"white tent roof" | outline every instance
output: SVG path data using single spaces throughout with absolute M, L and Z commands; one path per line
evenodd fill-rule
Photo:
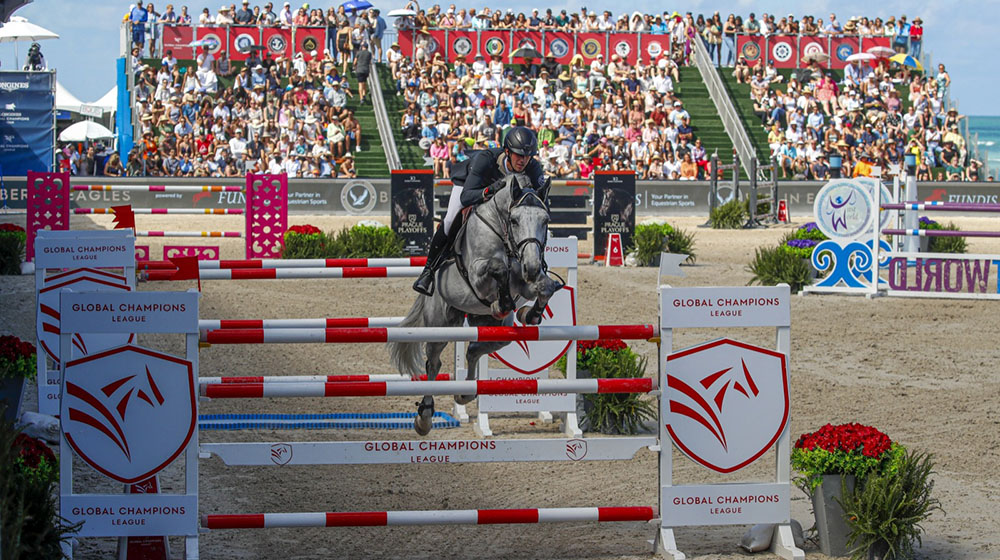
M 117 109 L 117 86 L 113 86 L 107 93 L 98 100 L 90 104 L 103 108 L 102 109 L 106 112 L 115 112 Z
M 55 101 L 56 109 L 61 110 L 65 110 L 75 112 L 80 112 L 82 103 L 79 99 L 70 92 L 57 80 L 56 85 L 56 97 Z

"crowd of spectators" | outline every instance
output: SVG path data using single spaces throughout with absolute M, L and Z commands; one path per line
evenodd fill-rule
M 141 154 L 134 153 L 124 167 L 126 174 L 142 165 L 145 173 L 237 175 L 245 170 L 282 168 L 297 176 L 336 176 L 360 130 L 343 100 L 356 92 L 343 78 L 361 44 L 370 44 L 375 60 L 386 59 L 405 107 L 397 123 L 407 140 L 418 143 L 438 176 L 447 177 L 452 166 L 468 157 L 470 151 L 499 144 L 506 127 L 523 123 L 538 131 L 542 163 L 552 177 L 587 178 L 597 169 L 633 169 L 640 179 L 697 179 L 706 177 L 709 157 L 681 100 L 674 95 L 680 67 L 689 64 L 694 41 L 702 41 L 719 65 L 735 64 L 734 75 L 751 84 L 751 95 L 783 177 L 813 178 L 830 176 L 830 156 L 840 155 L 845 174 L 898 161 L 908 152 L 918 154 L 921 174 L 936 179 L 977 180 L 982 164 L 969 158 L 964 139 L 956 130 L 960 116 L 947 108 L 950 79 L 942 69 L 928 77 L 880 65 L 851 67 L 840 81 L 816 65 L 786 81 L 773 67 L 752 69 L 735 55 L 736 34 L 866 35 L 891 37 L 894 50 L 919 57 L 923 34 L 922 19 L 852 17 L 842 25 L 834 13 L 826 19 L 769 14 L 726 17 L 678 12 L 613 14 L 609 11 L 534 9 L 529 15 L 501 9 L 422 8 L 413 0 L 406 6 L 415 15 L 394 20 L 399 29 L 549 29 L 591 31 L 629 31 L 669 35 L 671 47 L 655 58 L 628 65 L 615 54 L 586 63 L 580 55 L 564 66 L 549 56 L 516 66 L 499 57 L 461 59 L 449 64 L 427 47 L 428 35 L 417 32 L 414 57 L 403 56 L 397 44 L 381 52 L 386 23 L 377 10 L 319 9 L 285 3 L 277 14 L 272 3 L 252 7 L 247 0 L 192 16 L 184 5 L 178 13 L 168 4 L 161 14 L 152 4 L 137 3 L 127 14 L 136 47 L 156 53 L 157 24 L 188 23 L 207 25 L 328 26 L 326 56 L 299 53 L 295 60 L 247 61 L 251 79 L 220 90 L 212 78 L 232 72 L 223 50 L 207 69 L 200 53 L 197 72 L 182 73 L 165 57 L 160 69 L 144 68 L 139 73 L 146 94 L 137 107 L 144 135 Z M 894 92 L 896 84 L 905 87 L 908 111 Z M 145 137 L 151 133 L 157 147 L 153 150 Z
M 361 151 L 363 130 L 347 101 L 352 98 L 360 104 L 371 103 L 363 84 L 372 69 L 374 56 L 371 49 L 380 45 L 371 30 L 385 24 L 375 9 L 350 14 L 331 8 L 328 12 L 341 30 L 365 29 L 355 43 L 353 35 L 336 51 L 297 53 L 291 58 L 270 58 L 265 51 L 254 50 L 238 72 L 222 48 L 213 54 L 211 46 L 199 47 L 195 67 L 183 67 L 169 50 L 158 63 L 147 64 L 143 56 L 143 37 L 134 36 L 131 64 L 135 74 L 134 117 L 139 124 L 134 147 L 123 164 L 116 156 L 102 158 L 92 153 L 93 148 L 83 153 L 63 150 L 60 165 L 78 174 L 198 177 L 238 177 L 250 173 L 286 173 L 291 177 L 356 177 L 354 154 Z M 172 13 L 172 6 L 168 5 L 160 19 Z M 224 6 L 220 13 L 229 15 L 233 8 Z M 353 71 L 354 79 L 348 81 L 348 66 Z M 155 13 L 151 3 L 142 9 Z
M 751 69 L 740 60 L 733 72 L 738 81 L 749 83 L 755 112 L 766 131 L 772 157 L 776 158 L 782 178 L 823 180 L 838 172 L 847 176 L 870 175 L 873 167 L 888 169 L 889 164 L 903 164 L 905 155 L 913 154 L 916 158 L 918 179 L 941 181 L 979 181 L 985 179 L 982 162 L 971 157 L 959 125 L 964 116 L 948 105 L 949 76 L 943 64 L 939 64 L 935 72 L 915 73 L 906 68 L 893 67 L 883 58 L 872 61 L 860 61 L 849 65 L 840 81 L 818 63 L 792 74 L 787 81 L 771 66 Z M 835 167 L 839 158 L 840 169 L 831 169 L 831 163 Z

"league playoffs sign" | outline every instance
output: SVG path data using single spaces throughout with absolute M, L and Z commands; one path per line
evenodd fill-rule
M 391 229 L 404 240 L 404 251 L 411 256 L 426 254 L 433 234 L 433 194 L 434 178 L 432 170 L 393 170 L 391 176 Z
M 43 172 L 53 172 L 53 151 L 55 144 L 55 125 L 54 114 L 55 92 L 55 72 L 0 72 L 0 163 L 4 175 L 26 175 L 28 170 Z
M 622 246 L 626 251 L 631 242 L 635 226 L 636 181 L 634 172 L 618 171 L 597 171 L 594 176 L 594 199 L 593 203 L 594 213 L 593 217 L 594 229 L 594 256 L 604 255 L 609 234 L 617 233 L 621 235 Z

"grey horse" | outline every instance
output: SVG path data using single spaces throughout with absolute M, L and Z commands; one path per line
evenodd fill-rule
M 536 300 L 534 304 L 517 310 L 517 317 L 525 324 L 538 324 L 549 299 L 564 285 L 549 276 L 544 259 L 544 252 L 548 232 L 549 214 L 542 193 L 535 190 L 523 174 L 510 174 L 505 179 L 506 185 L 489 200 L 475 208 L 455 242 L 455 256 L 438 269 L 434 296 L 419 295 L 399 327 L 453 327 L 462 325 L 467 316 L 470 326 L 498 326 L 512 323 L 516 301 Z M 425 374 L 432 381 L 441 369 L 441 355 L 448 342 L 397 342 L 388 344 L 391 360 L 400 373 L 415 376 Z M 474 342 L 469 344 L 466 354 L 469 381 L 476 379 L 479 358 L 506 346 L 509 342 Z M 431 430 L 434 402 L 433 396 L 425 396 L 417 403 L 416 432 L 424 436 Z M 475 399 L 476 395 L 455 395 L 455 401 L 463 405 Z

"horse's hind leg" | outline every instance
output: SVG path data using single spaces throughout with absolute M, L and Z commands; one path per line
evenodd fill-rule
M 430 395 L 426 395 L 422 399 L 416 403 L 417 407 L 417 414 L 414 425 L 416 432 L 421 436 L 426 435 L 431 432 L 434 412 L 434 398 Z M 425 365 L 425 370 L 428 381 L 433 381 L 440 371 L 442 363 L 440 357 L 447 344 L 446 342 L 430 342 L 425 344 L 425 350 L 427 358 Z
M 496 351 L 509 344 L 509 342 L 473 342 L 469 344 L 466 354 L 466 360 L 468 371 L 466 379 L 471 381 L 477 379 L 479 362 L 480 358 Z M 499 326 L 504 323 L 489 317 L 481 317 L 475 318 L 469 315 L 469 323 L 473 326 Z M 464 405 L 476 399 L 477 395 L 472 394 L 470 395 L 455 395 L 455 402 Z

